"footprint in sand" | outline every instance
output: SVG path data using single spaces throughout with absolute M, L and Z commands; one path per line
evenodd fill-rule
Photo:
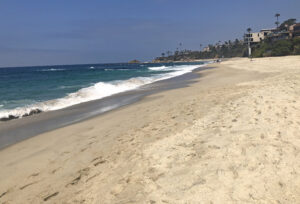
M 86 182 L 88 182 L 96 177 L 100 175 L 100 173 L 98 173 L 86 179 Z
M 35 177 L 39 175 L 39 173 L 35 173 L 31 174 L 28 178 L 33 177 Z
M 23 190 L 28 187 L 37 183 L 39 182 L 37 181 L 33 182 L 32 182 L 25 185 L 19 188 L 21 190 Z
M 53 197 L 58 195 L 59 193 L 60 192 L 56 192 L 47 196 L 42 200 L 47 201 Z
M 0 193 L 0 198 L 1 198 L 6 195 L 9 191 L 8 190 L 6 191 L 1 194 Z
M 83 176 L 87 176 L 89 172 L 90 168 L 88 167 L 83 169 L 82 169 L 78 171 L 79 175 L 69 183 L 65 186 L 67 187 L 71 185 L 75 185 L 78 184 L 78 183 L 81 179 Z

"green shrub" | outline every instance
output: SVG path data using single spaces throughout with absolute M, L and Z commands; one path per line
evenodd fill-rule
M 293 50 L 293 54 L 298 55 L 300 55 L 300 37 L 293 39 L 293 43 L 294 49 Z
M 278 40 L 280 41 L 276 41 L 273 45 L 273 48 L 271 54 L 273 56 L 283 56 L 292 54 L 293 49 L 292 51 L 293 46 L 292 42 L 289 40 Z

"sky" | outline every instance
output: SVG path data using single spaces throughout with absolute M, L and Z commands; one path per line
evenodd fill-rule
M 246 29 L 250 26 L 254 32 L 264 28 L 275 28 L 275 13 L 281 13 L 280 22 L 289 18 L 295 18 L 300 22 L 300 0 L 172 0 L 62 0 L 0 0 L 0 67 L 70 64 L 78 64 L 126 62 L 133 59 L 144 61 L 150 61 L 168 50 L 173 51 L 182 43 L 182 49 L 200 50 L 200 44 L 205 45 L 227 40 L 241 39 Z

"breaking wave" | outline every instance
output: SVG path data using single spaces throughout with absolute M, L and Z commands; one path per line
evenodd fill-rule
M 161 66 L 159 67 L 150 67 L 148 68 L 149 70 L 158 71 L 164 70 L 169 67 L 165 66 Z
M 166 73 L 154 75 L 150 77 L 137 77 L 126 80 L 119 81 L 103 82 L 98 82 L 91 86 L 84 88 L 79 89 L 77 92 L 71 93 L 65 96 L 65 97 L 37 103 L 23 107 L 19 107 L 14 109 L 0 111 L 0 121 L 8 120 L 23 117 L 42 112 L 56 110 L 68 107 L 77 104 L 85 102 L 103 98 L 109 96 L 119 93 L 135 89 L 147 84 L 166 79 L 175 77 L 189 72 L 204 65 L 183 65 L 179 66 L 172 66 L 168 67 L 164 66 L 160 67 L 149 67 L 150 70 L 173 70 L 173 72 Z M 65 86 L 60 88 L 66 88 Z

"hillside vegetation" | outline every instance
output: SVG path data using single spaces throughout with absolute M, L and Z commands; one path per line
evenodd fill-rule
M 210 44 L 207 48 L 202 51 L 182 50 L 177 49 L 175 52 L 167 51 L 166 53 L 162 53 L 160 57 L 155 58 L 154 62 L 182 61 L 186 61 L 204 59 L 221 58 L 244 57 L 248 57 L 248 47 L 247 42 L 242 41 L 237 39 L 234 41 L 226 41 L 223 43 L 220 41 L 214 45 Z M 259 43 L 255 44 L 251 44 L 252 52 L 252 57 L 266 57 L 277 56 L 296 55 L 300 55 L 300 37 L 296 37 L 292 39 L 284 39 L 278 40 L 271 37 L 267 37 L 266 39 Z M 278 28 L 277 33 L 288 32 L 288 27 L 296 23 L 296 19 L 292 18 L 283 22 Z M 182 46 L 182 42 L 178 45 Z
M 233 42 L 229 40 L 230 41 L 223 43 L 225 44 L 218 43 L 214 45 L 208 45 L 209 49 L 209 51 L 195 51 L 189 50 L 175 51 L 174 53 L 170 52 L 171 51 L 165 52 L 169 55 L 165 56 L 166 54 L 162 52 L 162 56 L 155 59 L 155 61 L 187 61 L 191 60 L 204 59 L 219 58 L 224 57 L 228 58 L 235 57 L 240 57 L 247 56 L 247 46 L 241 41 L 237 39 Z
M 296 55 L 300 55 L 300 38 L 293 38 L 295 39 L 281 40 L 280 40 L 273 42 L 269 40 L 266 40 L 261 43 L 258 44 L 253 47 L 253 51 L 252 56 L 255 57 L 264 57 L 277 56 Z

